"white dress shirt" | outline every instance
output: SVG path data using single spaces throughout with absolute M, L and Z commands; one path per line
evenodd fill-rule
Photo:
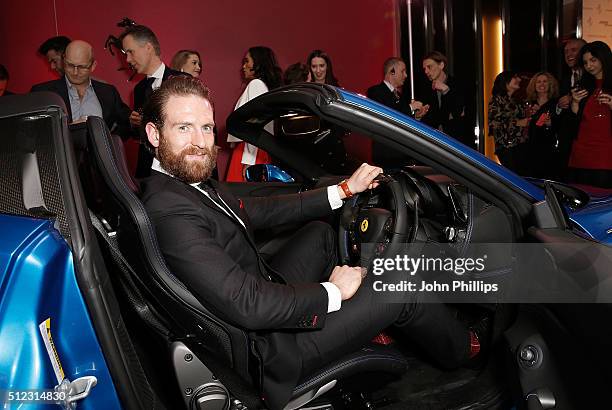
M 85 119 L 89 116 L 96 116 L 102 118 L 103 114 L 101 105 L 90 80 L 82 99 L 79 96 L 77 88 L 71 84 L 67 77 L 64 77 L 67 85 L 72 121 L 75 122 Z
M 166 65 L 162 62 L 161 64 L 153 74 L 149 75 L 147 75 L 147 78 L 151 78 L 151 77 L 155 78 L 151 86 L 153 91 L 157 89 L 161 86 Z
M 265 83 L 259 79 L 253 79 L 248 84 L 236 103 L 234 111 L 251 100 L 269 91 Z M 241 163 L 247 165 L 254 165 L 256 162 L 258 148 L 251 144 L 246 143 L 241 160 Z M 274 128 L 272 120 L 263 128 L 272 135 L 274 134 Z M 234 143 L 242 142 L 242 140 L 228 133 L 227 142 L 236 142 Z

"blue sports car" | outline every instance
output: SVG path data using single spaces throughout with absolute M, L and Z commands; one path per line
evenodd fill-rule
M 344 264 L 362 264 L 377 276 L 375 259 L 393 259 L 394 252 L 437 252 L 453 262 L 486 253 L 483 269 L 460 277 L 479 286 L 439 296 L 466 322 L 485 314 L 491 318 L 491 346 L 484 362 L 475 367 L 450 371 L 435 367 L 424 353 L 389 329 L 360 350 L 327 365 L 299 383 L 286 409 L 408 409 L 501 409 L 598 408 L 608 401 L 607 389 L 612 381 L 612 328 L 606 324 L 612 312 L 612 193 L 591 192 L 556 182 L 524 179 L 444 134 L 384 106 L 342 89 L 318 84 L 297 84 L 268 92 L 233 112 L 227 120 L 227 131 L 268 152 L 273 162 L 247 168 L 247 183 L 225 183 L 239 197 L 293 193 L 339 182 L 364 162 L 381 161 L 385 171 L 378 188 L 352 198 L 329 222 L 338 232 L 338 257 Z M 154 230 L 140 202 L 138 182 L 129 175 L 121 139 L 112 135 L 99 117 L 69 126 L 62 100 L 50 93 L 0 97 L 0 401 L 5 408 L 36 408 L 51 404 L 68 409 L 264 409 L 255 348 L 248 343 L 247 331 L 214 315 L 203 300 L 197 300 L 167 267 L 158 248 Z M 297 226 L 272 226 L 255 234 L 262 254 L 271 254 Z M 396 302 L 402 292 L 381 293 L 381 302 Z M 482 292 L 484 285 L 495 285 L 499 292 Z M 273 121 L 274 135 L 263 127 Z

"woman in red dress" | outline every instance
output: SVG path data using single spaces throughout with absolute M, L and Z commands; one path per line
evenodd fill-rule
M 237 109 L 252 99 L 281 85 L 282 71 L 278 65 L 274 52 L 268 47 L 259 46 L 249 48 L 243 60 L 242 69 L 244 80 L 248 84 L 235 105 L 235 109 Z M 244 170 L 250 165 L 271 163 L 271 159 L 268 153 L 229 134 L 227 140 L 233 149 L 227 174 L 226 181 L 233 182 L 244 182 Z M 272 121 L 263 128 L 270 133 L 274 134 Z
M 569 165 L 569 180 L 573 183 L 603 188 L 612 189 L 612 54 L 608 45 L 600 41 L 596 41 L 587 44 L 581 49 L 580 58 L 586 72 L 579 87 L 572 89 L 572 97 L 571 110 L 576 116 L 578 123 L 578 130 L 577 137 L 573 142 Z

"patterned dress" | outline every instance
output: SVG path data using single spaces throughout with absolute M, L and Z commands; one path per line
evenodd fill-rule
M 528 149 L 525 143 L 528 137 L 527 130 L 523 127 L 517 125 L 517 121 L 522 117 L 523 112 L 521 106 L 513 99 L 507 95 L 497 95 L 492 97 L 488 108 L 489 132 L 493 135 L 495 143 L 495 152 L 499 159 L 502 165 L 520 175 L 530 175 L 528 155 Z

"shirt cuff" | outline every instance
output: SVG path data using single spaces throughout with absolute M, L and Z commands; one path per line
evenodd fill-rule
M 327 192 L 328 200 L 330 204 L 332 210 L 334 210 L 342 207 L 343 206 L 343 202 L 338 191 L 338 187 L 337 185 L 327 186 Z
M 340 310 L 341 306 L 342 297 L 340 291 L 337 286 L 330 282 L 324 282 L 320 284 L 327 290 L 328 298 L 328 306 L 327 313 L 331 313 Z

